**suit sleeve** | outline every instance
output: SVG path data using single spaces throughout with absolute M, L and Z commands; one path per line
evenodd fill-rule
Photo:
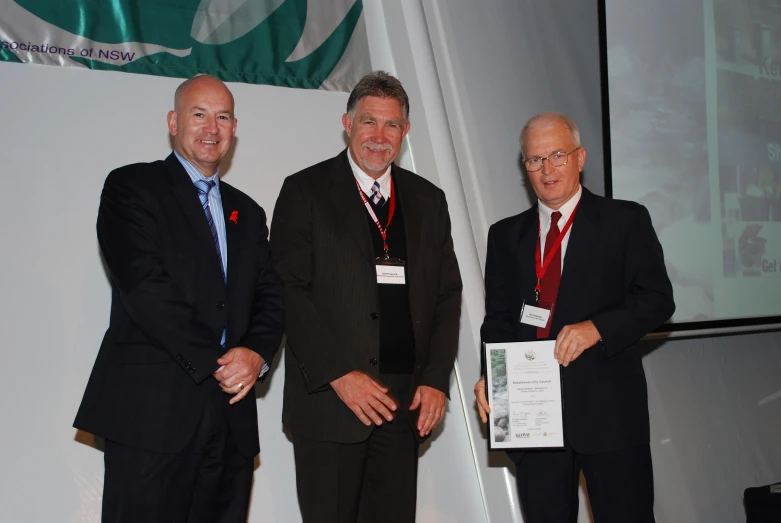
M 627 234 L 624 269 L 624 285 L 626 292 L 623 301 L 613 308 L 600 312 L 591 318 L 602 338 L 602 351 L 606 357 L 615 355 L 636 342 L 671 317 L 675 309 L 673 298 L 672 286 L 666 271 L 662 247 L 653 228 L 650 216 L 646 208 L 639 206 L 630 223 Z
M 506 301 L 507 283 L 505 279 L 505 272 L 502 266 L 508 260 L 501 260 L 497 244 L 497 233 L 495 225 L 489 229 L 484 280 L 485 288 L 485 316 L 480 331 L 482 343 L 496 343 L 517 341 L 517 334 L 514 324 L 514 320 L 510 305 Z M 480 351 L 481 357 L 481 375 L 485 376 L 487 371 L 484 352 L 481 347 Z
M 259 257 L 258 255 L 257 279 L 254 288 L 254 298 L 251 306 L 249 327 L 239 343 L 240 346 L 245 346 L 260 354 L 268 365 L 270 366 L 280 346 L 284 325 L 284 285 L 274 269 L 268 238 L 268 231 L 265 213 L 261 210 L 259 233 L 257 237 Z
M 102 193 L 97 223 L 97 234 L 102 253 L 112 281 L 119 294 L 123 306 L 136 326 L 154 346 L 169 353 L 174 361 L 198 384 L 210 376 L 218 367 L 215 355 L 222 352 L 219 342 L 208 325 L 196 319 L 196 311 L 184 298 L 183 293 L 164 265 L 158 226 L 159 213 L 155 212 L 158 204 L 150 194 L 146 194 L 134 180 L 132 173 L 114 171 L 107 179 Z
M 462 295 L 462 282 L 451 235 L 451 224 L 446 199 L 440 191 L 441 201 L 438 210 L 437 224 L 440 235 L 440 264 L 437 302 L 433 318 L 430 342 L 428 363 L 421 376 L 420 384 L 430 386 L 448 394 L 450 377 L 454 364 L 458 349 Z
M 321 315 L 311 295 L 313 274 L 312 215 L 310 204 L 294 179 L 289 177 L 284 183 L 276 203 L 272 223 L 271 243 L 277 271 L 285 285 L 285 307 L 288 312 L 286 321 L 287 345 L 298 361 L 308 392 L 316 392 L 329 389 L 332 381 L 354 370 L 348 361 L 342 357 L 343 345 L 337 338 Z

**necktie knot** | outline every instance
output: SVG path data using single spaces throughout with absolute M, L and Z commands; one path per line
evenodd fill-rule
M 378 181 L 375 181 L 372 186 L 371 191 L 372 189 L 371 199 L 374 204 L 379 206 L 383 206 L 386 200 L 382 194 L 380 189 L 380 185 Z
M 213 180 L 198 180 L 194 182 L 194 183 L 198 191 L 201 195 L 207 196 L 212 189 L 216 186 L 216 182 Z
M 555 228 L 558 229 L 558 223 L 561 218 L 562 214 L 558 211 L 554 211 L 551 215 L 551 219 L 550 226 L 551 229 Z

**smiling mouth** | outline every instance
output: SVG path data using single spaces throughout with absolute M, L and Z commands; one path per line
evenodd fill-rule
M 209 145 L 215 145 L 219 143 L 218 141 L 213 141 L 201 140 L 197 140 L 201 143 Z

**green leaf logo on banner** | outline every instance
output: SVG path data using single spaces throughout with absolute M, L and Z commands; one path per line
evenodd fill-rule
M 66 66 L 73 66 L 184 78 L 200 73 L 210 73 L 226 81 L 348 91 L 370 67 L 361 0 L 140 0 L 116 0 L 109 2 L 97 2 L 93 0 L 0 0 L 0 60 Z

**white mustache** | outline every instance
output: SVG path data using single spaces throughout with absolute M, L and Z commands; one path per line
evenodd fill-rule
M 371 142 L 365 142 L 361 145 L 375 152 L 385 151 L 389 151 L 393 149 L 392 144 L 378 144 Z

